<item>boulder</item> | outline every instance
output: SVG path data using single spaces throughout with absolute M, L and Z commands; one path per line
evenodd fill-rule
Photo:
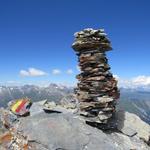
M 142 150 L 146 150 L 150 149 L 139 137 L 130 137 L 117 132 L 107 133 L 107 134 L 101 130 L 92 127 L 86 124 L 78 115 L 74 115 L 70 113 L 66 114 L 61 113 L 61 114 L 54 113 L 50 114 L 46 113 L 40 113 L 40 114 L 33 116 L 32 116 L 25 118 L 21 118 L 18 128 L 18 131 L 22 133 L 27 139 L 29 141 L 29 145 L 33 145 L 38 149 L 39 145 L 41 148 L 41 150 L 56 150 L 60 149 L 65 150 L 116 150 L 127 150 L 131 149 Z
M 148 142 L 149 141 L 150 133 L 150 126 L 139 118 L 137 115 L 127 112 L 121 110 L 117 112 L 116 115 L 118 127 L 117 127 L 119 131 L 120 131 L 125 134 L 130 136 L 134 136 L 136 134 L 139 138 L 143 139 Z

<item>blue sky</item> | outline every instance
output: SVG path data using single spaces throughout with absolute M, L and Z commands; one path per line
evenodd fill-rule
M 75 76 L 78 72 L 76 68 L 77 64 L 77 58 L 71 47 L 74 38 L 73 36 L 74 32 L 79 31 L 85 28 L 104 28 L 112 43 L 113 51 L 107 53 L 112 72 L 122 78 L 128 79 L 140 76 L 149 77 L 150 75 L 150 29 L 150 0 L 113 0 L 115 1 L 107 0 L 32 0 L 0 0 L 0 82 L 1 84 L 17 82 L 28 83 L 52 82 L 75 83 Z M 40 76 L 36 76 L 37 71 L 41 71 Z M 21 77 L 20 72 L 24 73 L 25 75 Z

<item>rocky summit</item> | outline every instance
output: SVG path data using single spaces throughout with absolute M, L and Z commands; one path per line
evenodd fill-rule
M 26 98 L 17 99 L 9 102 L 7 108 L 0 108 L 0 150 L 150 150 L 150 126 L 135 115 L 118 109 L 116 109 L 116 101 L 119 97 L 119 91 L 117 87 L 117 82 L 110 71 L 110 67 L 107 60 L 105 52 L 111 49 L 111 45 L 103 29 L 95 30 L 91 28 L 75 33 L 75 41 L 72 46 L 77 54 L 81 71 L 77 78 L 79 82 L 75 90 L 75 94 L 71 94 L 65 95 L 57 104 L 53 101 L 44 100 L 32 103 L 32 99 Z
M 108 121 L 112 116 L 115 111 L 116 100 L 119 98 L 119 91 L 117 87 L 117 82 L 110 71 L 109 72 L 110 68 L 105 52 L 112 49 L 111 44 L 109 40 L 106 36 L 106 34 L 103 29 L 93 30 L 95 29 L 89 28 L 74 34 L 75 38 L 75 40 L 73 44 L 72 43 L 72 47 L 75 51 L 78 57 L 79 65 L 81 72 L 76 78 L 80 81 L 77 85 L 76 91 L 77 97 L 80 102 L 80 106 L 81 114 L 86 117 L 86 120 L 90 122 L 99 123 L 108 123 Z
M 113 121 L 117 124 L 116 130 L 110 131 L 112 130 L 103 131 L 97 128 L 92 127 L 86 124 L 85 120 L 82 116 L 78 114 L 78 106 L 74 107 L 69 107 L 73 104 L 66 103 L 65 105 L 58 105 L 53 102 L 48 102 L 46 100 L 34 103 L 30 108 L 30 115 L 23 117 L 18 117 L 10 112 L 9 109 L 1 109 L 1 115 L 0 115 L 3 127 L 3 133 L 0 137 L 0 149 L 3 150 L 149 150 L 150 148 L 148 144 L 150 132 L 150 126 L 144 122 L 138 117 L 136 115 L 121 111 L 116 112 L 115 117 Z

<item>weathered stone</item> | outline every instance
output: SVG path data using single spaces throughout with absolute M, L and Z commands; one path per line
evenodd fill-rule
M 68 109 L 76 109 L 77 108 L 78 110 L 78 101 L 74 94 L 69 94 L 71 95 L 68 95 L 63 98 L 62 98 L 60 102 L 62 106 Z
M 80 103 L 80 108 L 81 110 L 89 110 L 89 109 L 94 109 L 94 108 L 97 108 L 98 110 L 100 110 L 100 108 L 104 108 L 108 106 L 108 103 L 103 103 L 102 105 L 101 103 L 98 102 L 82 102 Z M 98 108 L 99 108 L 99 109 Z
M 95 128 L 89 126 L 85 124 L 84 120 L 82 120 L 80 116 L 74 115 L 70 113 L 68 114 L 54 114 L 56 113 L 50 114 L 41 113 L 32 117 L 22 118 L 21 119 L 18 128 L 19 131 L 26 137 L 29 142 L 29 146 L 31 143 L 37 146 L 38 146 L 44 149 L 43 150 L 47 149 L 54 150 L 58 149 L 79 150 L 85 150 L 83 149 L 90 150 L 124 150 L 134 149 L 139 150 L 149 150 L 150 148 L 142 141 L 138 135 L 138 134 L 132 137 L 115 132 L 109 133 L 102 132 L 102 131 Z M 102 123 L 99 118 L 90 117 L 87 119 L 91 122 L 97 122 Z M 127 114 L 130 119 L 128 122 L 129 124 L 131 123 L 134 116 L 131 114 Z M 140 122 L 138 123 L 141 123 L 141 119 Z
M 96 97 L 95 100 L 101 103 L 101 104 L 110 102 L 114 101 L 114 99 L 110 97 L 106 96 L 102 96 L 104 97 Z
M 94 120 L 99 122 L 99 120 L 106 120 L 110 118 L 111 118 L 112 114 L 115 110 L 115 102 L 119 97 L 119 92 L 117 86 L 117 82 L 113 77 L 113 76 L 110 71 L 109 72 L 110 67 L 108 63 L 108 59 L 106 57 L 105 51 L 111 50 L 111 44 L 103 30 L 96 30 L 89 28 L 90 29 L 85 29 L 82 31 L 75 33 L 75 41 L 72 46 L 75 51 L 76 51 L 78 58 L 79 65 L 81 72 L 80 74 L 75 77 L 79 80 L 78 86 L 76 89 L 77 98 L 79 99 L 80 104 L 80 108 L 82 115 L 89 117 L 93 116 L 94 119 L 90 119 L 90 120 Z
M 19 130 L 27 137 L 28 141 L 35 141 L 35 143 L 37 143 L 41 145 L 49 150 L 63 149 L 74 150 L 81 150 L 85 149 L 89 150 L 93 149 L 97 150 L 100 145 L 101 149 L 103 149 L 109 150 L 110 149 L 116 149 L 115 147 L 109 138 L 107 139 L 107 136 L 101 131 L 99 131 L 89 126 L 88 126 L 82 121 L 77 118 L 75 118 L 70 114 L 71 115 L 53 114 L 46 114 L 42 113 L 33 117 L 29 117 L 24 119 L 22 118 L 20 123 L 18 129 Z M 107 144 L 104 143 L 104 139 L 108 141 L 107 142 Z
M 3 150 L 64 150 L 123 150 L 129 150 L 133 149 L 140 150 L 150 150 L 149 146 L 143 141 L 146 138 L 143 138 L 146 132 L 149 132 L 149 130 L 147 130 L 148 124 L 144 123 L 143 127 L 143 121 L 141 120 L 135 115 L 126 112 L 122 113 L 119 111 L 118 113 L 120 116 L 117 115 L 114 119 L 113 124 L 118 120 L 117 117 L 121 117 L 122 120 L 117 122 L 121 127 L 124 122 L 127 126 L 131 126 L 131 129 L 136 129 L 136 134 L 134 134 L 134 130 L 127 131 L 129 133 L 133 132 L 132 135 L 127 135 L 123 133 L 116 131 L 118 132 L 108 130 L 111 126 L 107 124 L 107 120 L 111 115 L 111 113 L 104 114 L 103 111 L 100 111 L 98 116 L 90 115 L 92 114 L 87 112 L 82 111 L 80 117 L 78 113 L 74 113 L 65 108 L 61 113 L 52 112 L 48 112 L 42 111 L 44 107 L 38 107 L 38 113 L 32 107 L 38 106 L 42 106 L 49 103 L 49 105 L 53 104 L 45 101 L 41 101 L 43 102 L 36 103 L 31 106 L 32 111 L 32 116 L 28 116 L 24 117 L 18 119 L 18 122 L 13 123 L 11 128 L 6 130 L 8 131 L 0 136 L 0 149 Z M 57 105 L 53 105 L 54 110 L 62 107 L 63 106 Z M 105 132 L 96 128 L 90 126 L 96 126 L 101 129 L 105 130 Z M 74 97 L 70 96 L 70 101 L 74 101 Z M 84 117 L 82 117 L 87 115 L 86 124 Z M 127 117 L 123 117 L 127 114 Z M 145 132 L 143 135 L 141 132 Z M 52 107 L 48 108 L 51 109 Z
M 120 110 L 120 111 L 117 112 L 116 115 L 118 126 L 117 128 L 123 133 L 127 135 L 132 136 L 136 134 L 137 134 L 137 136 L 143 139 L 148 142 L 150 137 L 150 126 L 143 121 L 137 116 L 134 114 L 133 114 L 126 112 Z
M 101 121 L 103 120 L 107 120 L 112 117 L 112 113 L 109 113 L 99 112 L 98 116 Z

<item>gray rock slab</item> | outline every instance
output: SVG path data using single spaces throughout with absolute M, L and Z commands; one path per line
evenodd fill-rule
M 37 115 L 32 117 L 32 116 L 25 118 L 21 118 L 18 128 L 25 136 L 27 136 L 29 141 L 35 141 L 35 143 L 40 143 L 45 148 L 52 150 L 60 149 L 71 150 L 115 150 L 117 149 L 114 144 L 108 136 L 100 130 L 97 129 L 89 126 L 84 123 L 84 121 L 80 120 L 77 116 L 73 115 L 61 114 L 51 114 L 41 113 Z
M 33 116 L 38 114 L 44 112 L 43 107 L 43 101 L 38 102 L 34 103 L 33 103 L 31 107 L 30 108 L 30 116 Z
M 150 125 L 149 125 L 143 121 L 136 115 L 128 112 L 122 111 L 121 110 L 116 113 L 116 117 L 118 126 L 118 130 L 127 135 L 132 136 L 136 134 L 137 134 L 138 137 L 145 140 L 145 141 L 149 141 L 150 133 Z
M 114 141 L 114 146 L 115 144 L 117 148 L 118 146 L 118 150 L 132 150 L 130 149 L 135 150 L 150 150 L 150 147 L 141 140 L 140 139 L 140 138 L 136 136 L 132 137 L 127 136 L 120 133 L 115 132 L 107 135 Z
M 35 103 L 31 109 L 31 116 L 23 117 L 19 118 L 19 121 L 14 124 L 13 128 L 16 129 L 16 132 L 24 136 L 22 137 L 27 137 L 30 146 L 31 146 L 30 150 L 129 150 L 133 149 L 140 150 L 150 150 L 150 147 L 141 139 L 148 139 L 149 133 L 149 125 L 142 121 L 140 118 L 133 114 L 126 112 L 118 111 L 116 114 L 116 118 L 120 126 L 120 132 L 104 132 L 101 130 L 90 126 L 86 124 L 84 118 L 78 115 L 79 114 L 74 114 L 70 111 L 64 111 L 61 113 L 57 113 L 53 112 L 45 113 L 43 110 L 43 102 L 41 103 Z M 133 136 L 128 136 L 124 133 L 131 133 L 135 130 L 137 134 Z M 132 130 L 127 129 L 129 126 Z
M 62 112 L 61 114 L 57 113 L 45 113 L 43 112 L 36 115 L 27 117 L 25 118 L 20 118 L 20 123 L 17 124 L 17 128 L 25 137 L 26 135 L 28 139 L 31 144 L 34 145 L 34 150 L 127 150 L 131 149 L 142 150 L 149 150 L 150 148 L 136 135 L 132 137 L 126 135 L 121 133 L 113 132 L 109 133 L 105 133 L 102 131 L 98 129 L 85 124 L 84 120 L 79 116 L 71 113 L 63 114 Z

